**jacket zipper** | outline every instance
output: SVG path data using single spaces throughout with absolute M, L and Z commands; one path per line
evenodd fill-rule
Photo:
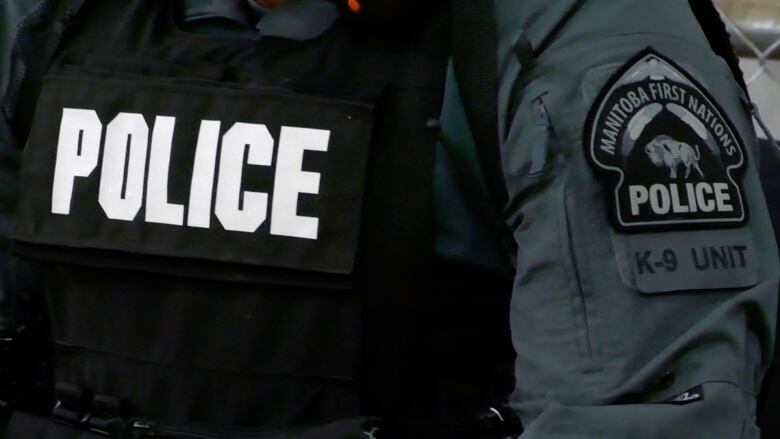
M 565 240 L 565 255 L 569 258 L 565 262 L 572 278 L 569 282 L 570 287 L 580 314 L 579 319 L 581 319 L 579 323 L 583 329 L 584 333 L 579 341 L 584 344 L 581 348 L 581 352 L 584 356 L 587 362 L 584 368 L 584 373 L 592 373 L 599 372 L 602 368 L 595 352 L 593 336 L 593 325 L 591 321 L 593 304 L 588 300 L 583 283 L 580 263 L 575 252 L 575 246 L 573 232 L 573 225 L 571 216 L 571 209 L 569 205 L 569 197 L 565 188 L 564 189 L 563 202 L 564 216 L 563 220 L 564 224 L 564 235 L 561 239 Z

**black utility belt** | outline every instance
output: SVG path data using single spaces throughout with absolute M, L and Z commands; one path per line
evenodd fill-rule
M 59 400 L 51 415 L 47 417 L 19 411 L 14 412 L 8 426 L 8 434 L 12 435 L 25 433 L 23 437 L 33 437 L 45 439 L 97 439 L 105 437 L 120 438 L 142 438 L 151 437 L 167 439 L 286 439 L 300 437 L 331 439 L 349 439 L 366 437 L 376 439 L 402 439 L 419 437 L 457 439 L 500 439 L 519 436 L 523 431 L 522 424 L 514 412 L 506 407 L 488 407 L 484 413 L 456 420 L 438 421 L 389 421 L 370 417 L 339 420 L 318 426 L 292 427 L 283 431 L 272 428 L 253 428 L 231 429 L 201 426 L 185 426 L 157 422 L 139 418 L 105 417 L 107 413 L 85 413 L 63 406 Z

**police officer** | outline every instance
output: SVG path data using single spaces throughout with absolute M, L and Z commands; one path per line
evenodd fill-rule
M 677 1 L 496 1 L 499 161 L 490 163 L 469 103 L 474 84 L 457 58 L 446 77 L 439 148 L 432 148 L 445 46 L 439 14 L 418 13 L 403 33 L 335 20 L 314 36 L 267 35 L 252 44 L 194 34 L 197 19 L 176 20 L 168 2 L 87 3 L 58 26 L 65 29 L 38 88 L 22 84 L 10 122 L 26 141 L 21 199 L 13 234 L 17 253 L 44 262 L 57 396 L 52 417 L 15 410 L 9 430 L 25 437 L 66 437 L 66 427 L 104 431 L 112 419 L 139 432 L 180 438 L 188 422 L 286 427 L 376 414 L 422 430 L 438 417 L 451 420 L 497 398 L 503 388 L 475 358 L 500 365 L 502 343 L 480 350 L 490 338 L 478 335 L 501 311 L 485 304 L 511 262 L 515 272 L 510 318 L 517 358 L 511 406 L 527 426 L 522 438 L 759 437 L 754 425 L 755 395 L 772 354 L 778 278 L 776 249 L 756 173 L 758 153 L 747 98 L 697 6 Z M 434 248 L 440 260 L 458 261 L 481 271 L 446 270 L 430 288 L 431 264 L 422 257 L 427 243 L 425 179 L 433 177 Z M 222 33 L 227 22 L 256 26 L 258 16 L 238 5 L 234 10 L 203 14 Z M 323 3 L 301 1 L 260 13 L 259 34 L 274 28 L 272 17 L 294 7 L 325 7 Z M 405 430 L 400 437 L 453 437 L 466 431 L 462 417 L 446 432 Z M 324 12 L 312 15 L 293 13 L 307 31 L 323 26 Z M 483 200 L 498 200 L 504 216 L 494 221 Z M 510 254 L 498 228 L 510 231 L 518 251 Z M 321 438 L 345 427 L 342 421 L 311 434 Z M 413 334 L 433 343 L 433 354 L 411 339 Z M 34 117 L 25 117 L 25 101 L 37 103 Z M 382 431 L 382 424 L 363 429 L 368 437 Z M 349 2 L 353 13 L 369 3 Z
M 776 314 L 778 262 L 772 230 L 757 174 L 759 151 L 750 116 L 753 108 L 733 67 L 737 64 L 724 48 L 727 38 L 710 2 L 592 0 L 587 2 L 496 2 L 500 44 L 500 115 L 503 167 L 518 250 L 511 322 L 517 355 L 516 388 L 511 400 L 527 427 L 523 438 L 597 437 L 602 438 L 710 437 L 756 438 L 755 397 L 772 356 Z
M 12 198 L 19 198 L 13 230 L 7 224 L 4 235 L 14 237 L 15 264 L 34 263 L 37 270 L 24 279 L 19 269 L 6 278 L 14 328 L 33 326 L 14 309 L 39 309 L 33 298 L 45 296 L 50 314 L 38 319 L 51 323 L 53 390 L 13 392 L 9 437 L 67 437 L 79 434 L 202 435 L 236 435 L 223 429 L 244 425 L 254 434 L 312 427 L 311 436 L 360 437 L 376 428 L 366 416 L 382 416 L 382 431 L 453 437 L 468 435 L 474 416 L 508 395 L 512 354 L 507 325 L 509 263 L 480 234 L 459 238 L 475 214 L 451 215 L 461 191 L 452 183 L 453 167 L 441 159 L 433 164 L 448 48 L 446 2 L 434 2 L 429 6 L 309 0 L 265 2 L 235 1 L 12 2 L 6 8 L 15 31 L 2 33 L 8 57 L 3 81 L 8 129 L 3 130 L 4 176 L 15 183 L 3 202 L 6 221 L 10 222 Z M 436 237 L 431 234 L 431 181 L 436 193 Z M 477 261 L 476 268 L 455 262 L 462 257 Z M 49 132 L 55 138 L 42 141 L 39 149 L 35 137 Z M 430 261 L 435 237 L 439 262 Z M 30 164 L 18 175 L 15 160 Z M 49 285 L 33 284 L 43 278 L 55 281 Z M 49 175 L 32 176 L 38 168 Z

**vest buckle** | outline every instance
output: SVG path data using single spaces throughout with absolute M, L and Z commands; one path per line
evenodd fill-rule
M 478 417 L 477 422 L 479 426 L 478 430 L 483 437 L 496 439 L 508 437 L 515 437 L 523 432 L 523 427 L 522 422 L 514 410 L 505 406 L 497 406 L 489 408 Z
M 87 390 L 69 383 L 59 382 L 55 388 L 56 401 L 51 413 L 54 418 L 73 427 L 90 431 L 94 433 L 109 437 L 115 437 L 124 427 L 124 419 L 120 416 L 122 403 L 119 398 L 107 395 L 98 394 L 94 395 Z
M 16 403 L 21 398 L 21 393 L 19 379 L 17 375 L 17 368 L 14 362 L 20 330 L 2 327 L 0 331 L 0 359 L 0 419 L 4 419 L 10 415 Z

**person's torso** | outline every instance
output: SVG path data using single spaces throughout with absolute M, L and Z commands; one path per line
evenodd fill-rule
M 503 296 L 488 299 L 473 292 L 505 285 L 489 277 L 459 275 L 431 263 L 430 186 L 436 137 L 447 52 L 446 16 L 440 11 L 412 29 L 392 34 L 340 21 L 317 38 L 304 41 L 270 38 L 253 41 L 195 35 L 180 29 L 170 1 L 87 2 L 72 22 L 45 79 L 25 154 L 24 186 L 15 235 L 19 254 L 48 261 L 46 279 L 54 349 L 54 380 L 123 399 L 132 414 L 169 421 L 251 425 L 308 424 L 369 413 L 414 416 L 431 409 L 433 400 L 455 406 L 478 405 L 494 397 L 492 360 L 484 354 L 505 355 L 506 339 L 487 344 L 481 335 L 500 332 L 501 320 L 474 316 L 473 311 L 501 309 Z M 457 395 L 483 387 L 484 394 Z

